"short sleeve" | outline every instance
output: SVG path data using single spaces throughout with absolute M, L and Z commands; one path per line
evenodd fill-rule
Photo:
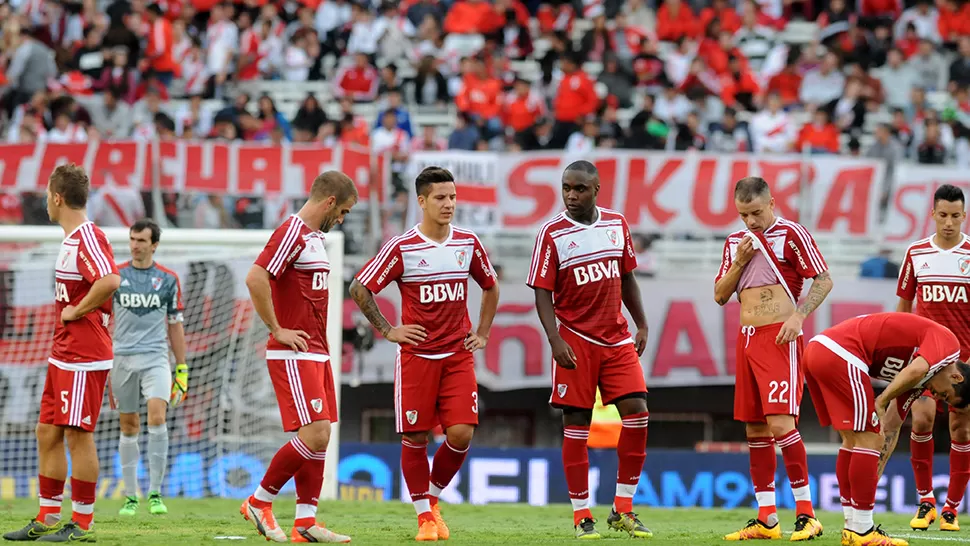
M 401 277 L 404 271 L 403 258 L 400 253 L 399 238 L 394 238 L 387 242 L 376 256 L 367 263 L 356 276 L 357 280 L 371 292 L 376 294 Z
M 78 248 L 77 263 L 78 270 L 87 282 L 92 283 L 110 274 L 119 274 L 115 263 L 112 249 L 103 232 L 91 223 L 82 225 L 79 231 L 80 241 Z
M 636 270 L 637 266 L 636 252 L 634 246 L 631 232 L 625 218 L 622 223 L 624 245 L 623 254 L 620 261 L 621 273 L 625 275 Z
M 919 348 L 913 358 L 922 357 L 929 365 L 929 371 L 918 386 L 923 386 L 926 382 L 945 367 L 959 358 L 961 349 L 959 341 L 951 331 L 944 327 L 937 327 L 927 328 L 920 340 Z
M 184 308 L 179 277 L 173 273 L 171 275 L 173 282 L 171 295 L 168 304 L 167 313 L 169 323 L 183 322 L 183 312 Z
M 529 287 L 545 289 L 551 291 L 555 291 L 559 263 L 557 250 L 554 242 L 547 229 L 543 229 L 537 237 L 532 257 L 529 275 L 526 283 Z
M 827 265 L 812 236 L 802 225 L 792 223 L 790 228 L 788 242 L 785 249 L 786 260 L 795 266 L 797 273 L 804 278 L 813 278 L 827 270 Z
M 727 273 L 733 262 L 733 258 L 730 247 L 730 238 L 725 240 L 725 241 L 722 253 L 722 258 L 721 265 L 715 279 L 715 283 L 719 282 Z
M 274 231 L 264 248 L 257 258 L 255 264 L 263 268 L 275 278 L 282 274 L 286 269 L 297 257 L 304 244 L 303 239 L 300 235 L 301 229 L 301 223 L 293 220 L 284 223 Z
M 897 284 L 897 289 L 896 293 L 899 298 L 909 301 L 913 301 L 916 297 L 917 287 L 917 281 L 912 259 L 911 248 L 907 250 L 900 272 Z
M 479 285 L 483 290 L 487 290 L 493 287 L 496 282 L 494 270 L 484 247 L 479 239 L 475 236 L 474 253 L 470 266 L 469 272 L 471 276 Z

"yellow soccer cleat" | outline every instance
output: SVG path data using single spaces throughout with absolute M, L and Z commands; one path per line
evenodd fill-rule
M 607 519 L 608 526 L 614 530 L 627 533 L 633 538 L 653 538 L 653 533 L 639 519 L 637 514 L 632 512 L 620 514 L 612 510 Z
M 823 528 L 820 522 L 815 518 L 803 514 L 798 516 L 791 536 L 789 541 L 801 541 L 810 540 L 823 535 Z
M 852 546 L 851 538 L 847 529 L 843 529 L 841 533 L 841 546 Z
M 750 519 L 745 527 L 738 531 L 724 536 L 724 540 L 730 541 L 753 540 L 772 540 L 782 538 L 782 532 L 779 524 L 769 527 L 758 519 Z
M 432 514 L 436 526 L 438 539 L 441 540 L 448 540 L 450 536 L 450 531 L 441 514 L 440 505 L 436 503 L 432 508 Z
M 579 524 L 575 526 L 575 537 L 578 539 L 601 539 L 602 535 L 595 529 L 595 520 L 588 518 L 584 518 Z
M 415 537 L 415 541 L 438 541 L 439 539 L 435 522 L 432 520 L 427 520 L 419 524 L 419 532 Z
M 961 530 L 957 519 L 957 515 L 953 512 L 948 511 L 944 511 L 940 521 L 940 530 L 954 532 Z
M 910 527 L 915 530 L 927 530 L 932 523 L 937 519 L 937 509 L 932 503 L 924 502 L 919 505 L 917 513 L 910 522 Z
M 864 534 L 860 534 L 850 530 L 844 531 L 849 539 L 848 545 L 852 546 L 908 546 L 908 542 L 902 539 L 892 538 L 879 527 L 874 527 Z

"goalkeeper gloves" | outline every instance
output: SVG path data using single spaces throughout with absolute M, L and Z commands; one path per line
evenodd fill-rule
M 170 404 L 172 407 L 176 407 L 183 402 L 187 396 L 188 384 L 188 369 L 187 364 L 181 363 L 176 365 L 170 400 Z

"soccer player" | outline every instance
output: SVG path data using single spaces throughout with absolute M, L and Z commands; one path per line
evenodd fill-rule
M 257 489 L 242 505 L 240 511 L 268 541 L 285 542 L 289 539 L 278 525 L 271 506 L 281 489 L 291 477 L 295 479 L 297 499 L 295 520 L 290 539 L 294 542 L 346 543 L 350 537 L 334 533 L 316 521 L 317 502 L 322 488 L 326 454 L 332 423 L 337 421 L 338 415 L 327 337 L 328 278 L 331 273 L 325 245 L 325 233 L 339 223 L 357 202 L 358 194 L 353 181 L 343 173 L 329 170 L 316 177 L 311 186 L 309 198 L 297 214 L 290 216 L 274 232 L 247 275 L 246 282 L 255 310 L 270 332 L 266 353 L 267 364 L 278 402 L 284 431 L 298 433 L 277 451 Z
M 137 469 L 139 460 L 140 407 L 142 398 L 146 399 L 148 424 L 149 510 L 151 514 L 167 514 L 167 508 L 161 498 L 161 485 L 168 462 L 168 436 L 166 414 L 169 402 L 175 407 L 181 403 L 187 392 L 188 376 L 180 284 L 177 274 L 155 262 L 153 256 L 158 246 L 161 232 L 160 228 L 152 219 L 142 219 L 132 224 L 129 234 L 130 261 L 120 265 L 121 285 L 114 295 L 115 322 L 114 339 L 115 365 L 111 373 L 113 395 L 117 398 L 121 429 L 119 448 L 126 500 L 119 512 L 121 516 L 134 516 L 139 506 Z M 175 380 L 173 384 L 169 361 L 169 344 L 175 357 Z
M 961 227 L 966 217 L 964 191 L 947 183 L 935 190 L 932 214 L 936 227 L 936 234 L 909 245 L 898 282 L 897 293 L 899 300 L 896 311 L 913 313 L 913 302 L 917 302 L 915 313 L 935 321 L 950 329 L 961 343 L 961 359 L 970 358 L 970 304 L 967 293 L 967 276 L 970 272 L 970 238 L 962 233 Z M 927 392 L 912 405 L 911 458 L 919 500 L 918 512 L 909 525 L 914 529 L 925 530 L 937 519 L 936 501 L 933 491 L 933 456 L 934 452 L 933 429 L 938 405 Z M 970 412 L 957 410 L 950 406 L 949 423 L 951 444 L 948 492 L 939 527 L 944 531 L 959 531 L 957 511 L 966 491 L 970 470 Z
M 878 481 L 882 466 L 894 449 L 900 427 L 911 404 L 927 389 L 938 399 L 962 409 L 970 402 L 970 366 L 958 360 L 961 342 L 948 329 L 929 319 L 906 313 L 878 313 L 853 318 L 832 327 L 812 338 L 805 350 L 804 359 L 809 389 L 821 426 L 832 426 L 842 435 L 843 443 L 837 458 L 837 476 L 845 519 L 842 544 L 854 546 L 906 546 L 906 541 L 889 537 L 873 524 L 873 511 Z M 890 382 L 888 386 L 876 399 L 869 377 Z
M 796 426 L 802 394 L 804 373 L 801 363 L 803 340 L 801 329 L 804 319 L 820 305 L 832 288 L 833 283 L 825 262 L 812 237 L 804 227 L 774 215 L 774 200 L 764 178 L 748 177 L 737 181 L 735 188 L 735 204 L 746 229 L 731 234 L 725 242 L 722 263 L 715 280 L 715 301 L 723 307 L 736 292 L 741 305 L 741 328 L 736 344 L 737 357 L 734 413 L 735 419 L 745 423 L 750 455 L 750 472 L 759 509 L 758 515 L 739 531 L 725 536 L 725 540 L 772 539 L 781 537 L 775 500 L 776 445 L 780 447 L 795 500 L 797 516 L 791 541 L 809 540 L 822 534 L 822 527 L 815 516 L 808 479 L 806 450 Z M 802 305 L 797 304 L 805 278 L 815 279 Z
M 394 392 L 396 431 L 402 435 L 401 467 L 418 519 L 417 541 L 447 540 L 451 533 L 441 515 L 438 498 L 463 465 L 478 419 L 478 397 L 473 352 L 485 347 L 498 302 L 499 288 L 485 248 L 474 233 L 452 225 L 457 196 L 454 176 L 444 168 L 432 166 L 421 171 L 414 181 L 418 202 L 423 212 L 421 223 L 385 244 L 376 257 L 366 264 L 351 284 L 350 294 L 372 325 L 387 339 L 400 345 L 395 370 Z M 402 296 L 402 326 L 393 327 L 379 310 L 373 296 L 396 280 Z M 469 275 L 483 290 L 478 329 L 472 329 L 466 302 Z M 429 432 L 440 423 L 447 437 L 437 450 L 429 468 L 427 450 Z
M 619 464 L 614 503 L 607 520 L 609 527 L 643 539 L 653 536 L 633 511 L 632 500 L 644 465 L 648 422 L 647 391 L 639 358 L 646 346 L 648 331 L 639 288 L 633 273 L 637 265 L 631 235 L 625 218 L 619 213 L 598 207 L 595 202 L 601 184 L 597 170 L 589 161 L 576 161 L 567 166 L 562 176 L 562 198 L 566 209 L 544 224 L 538 233 L 527 283 L 534 291 L 537 312 L 550 344 L 554 360 L 550 405 L 562 410 L 564 431 L 562 457 L 566 481 L 572 505 L 575 536 L 582 539 L 600 538 L 589 507 L 589 465 L 587 443 L 598 386 L 604 405 L 615 405 L 622 421 L 617 450 Z M 638 330 L 632 338 L 620 303 L 628 309 Z
M 36 517 L 22 529 L 5 534 L 5 540 L 54 542 L 95 541 L 93 514 L 99 466 L 94 434 L 103 400 L 104 389 L 113 360 L 111 336 L 108 331 L 111 313 L 111 296 L 121 283 L 111 247 L 104 233 L 87 219 L 85 211 L 90 189 L 89 179 L 81 167 L 71 164 L 56 167 L 48 180 L 47 209 L 50 219 L 61 226 L 65 234 L 55 266 L 54 300 L 59 319 L 56 324 L 37 427 L 40 509 Z M 70 523 L 61 524 L 60 515 L 67 470 L 65 439 L 71 456 L 71 493 L 73 512 Z

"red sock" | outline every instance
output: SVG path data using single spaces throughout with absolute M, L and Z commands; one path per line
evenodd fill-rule
M 912 432 L 910 444 L 911 452 L 911 459 L 917 491 L 920 502 L 929 502 L 935 506 L 936 500 L 933 494 L 933 465 L 934 443 L 932 432 L 924 434 Z
M 60 516 L 62 505 L 65 481 L 51 478 L 41 475 L 38 476 L 39 490 L 39 512 L 35 519 L 40 522 L 46 525 L 54 525 L 60 520 Z
M 307 528 L 316 524 L 316 514 L 318 502 L 324 479 L 326 451 L 322 452 L 312 452 L 313 458 L 307 459 L 295 474 L 294 478 L 296 489 L 297 503 L 295 517 L 295 526 Z
M 852 456 L 852 450 L 842 447 L 838 452 L 836 464 L 836 473 L 840 494 L 840 500 L 845 514 L 846 508 L 851 508 L 852 490 L 850 476 L 850 467 Z
M 254 507 L 262 509 L 270 506 L 281 489 L 314 454 L 303 442 L 298 436 L 294 436 L 291 440 L 282 446 L 274 456 L 256 492 L 250 497 L 249 501 Z
M 402 438 L 401 465 L 402 472 L 418 517 L 419 524 L 425 521 L 433 521 L 430 509 L 430 502 L 428 498 L 428 494 L 431 470 L 428 462 L 427 443 L 417 444 L 412 442 L 406 438 Z
M 769 526 L 775 525 L 778 519 L 775 498 L 775 473 L 777 464 L 774 443 L 774 439 L 769 437 L 748 438 L 750 469 L 751 477 L 757 501 L 759 506 L 758 519 Z
M 872 514 L 874 507 L 878 481 L 878 466 L 880 455 L 879 451 L 872 449 L 856 447 L 853 451 L 850 463 L 849 473 L 853 482 L 851 490 L 852 494 L 853 517 L 854 521 L 850 523 L 850 528 L 857 533 L 865 533 L 873 526 L 872 519 Z
M 647 441 L 649 413 L 645 412 L 626 416 L 622 418 L 622 426 L 617 445 L 618 465 L 618 474 L 613 508 L 619 514 L 632 512 L 633 508 L 632 498 L 635 494 L 646 456 L 645 450 Z
M 807 455 L 805 447 L 799 432 L 794 429 L 781 438 L 775 440 L 777 444 L 781 449 L 783 459 L 796 503 L 796 513 L 815 517 L 808 478 L 807 463 Z
M 460 469 L 463 464 L 469 449 L 467 445 L 462 451 L 450 445 L 447 440 L 437 449 L 434 456 L 431 469 L 429 492 L 429 501 L 432 506 L 436 505 L 442 490 L 446 488 Z
M 946 502 L 943 511 L 956 514 L 961 503 L 965 495 L 970 474 L 970 442 L 952 442 L 950 454 L 950 477 Z
M 589 465 L 587 443 L 589 432 L 589 426 L 566 426 L 564 430 L 564 437 L 562 451 L 562 458 L 566 481 L 574 515 L 574 525 L 578 525 L 580 521 L 592 517 L 589 507 L 589 488 L 588 483 Z
M 73 509 L 72 520 L 76 522 L 82 529 L 89 530 L 93 522 L 94 507 L 96 492 L 96 482 L 89 482 L 71 478 L 71 494 Z

